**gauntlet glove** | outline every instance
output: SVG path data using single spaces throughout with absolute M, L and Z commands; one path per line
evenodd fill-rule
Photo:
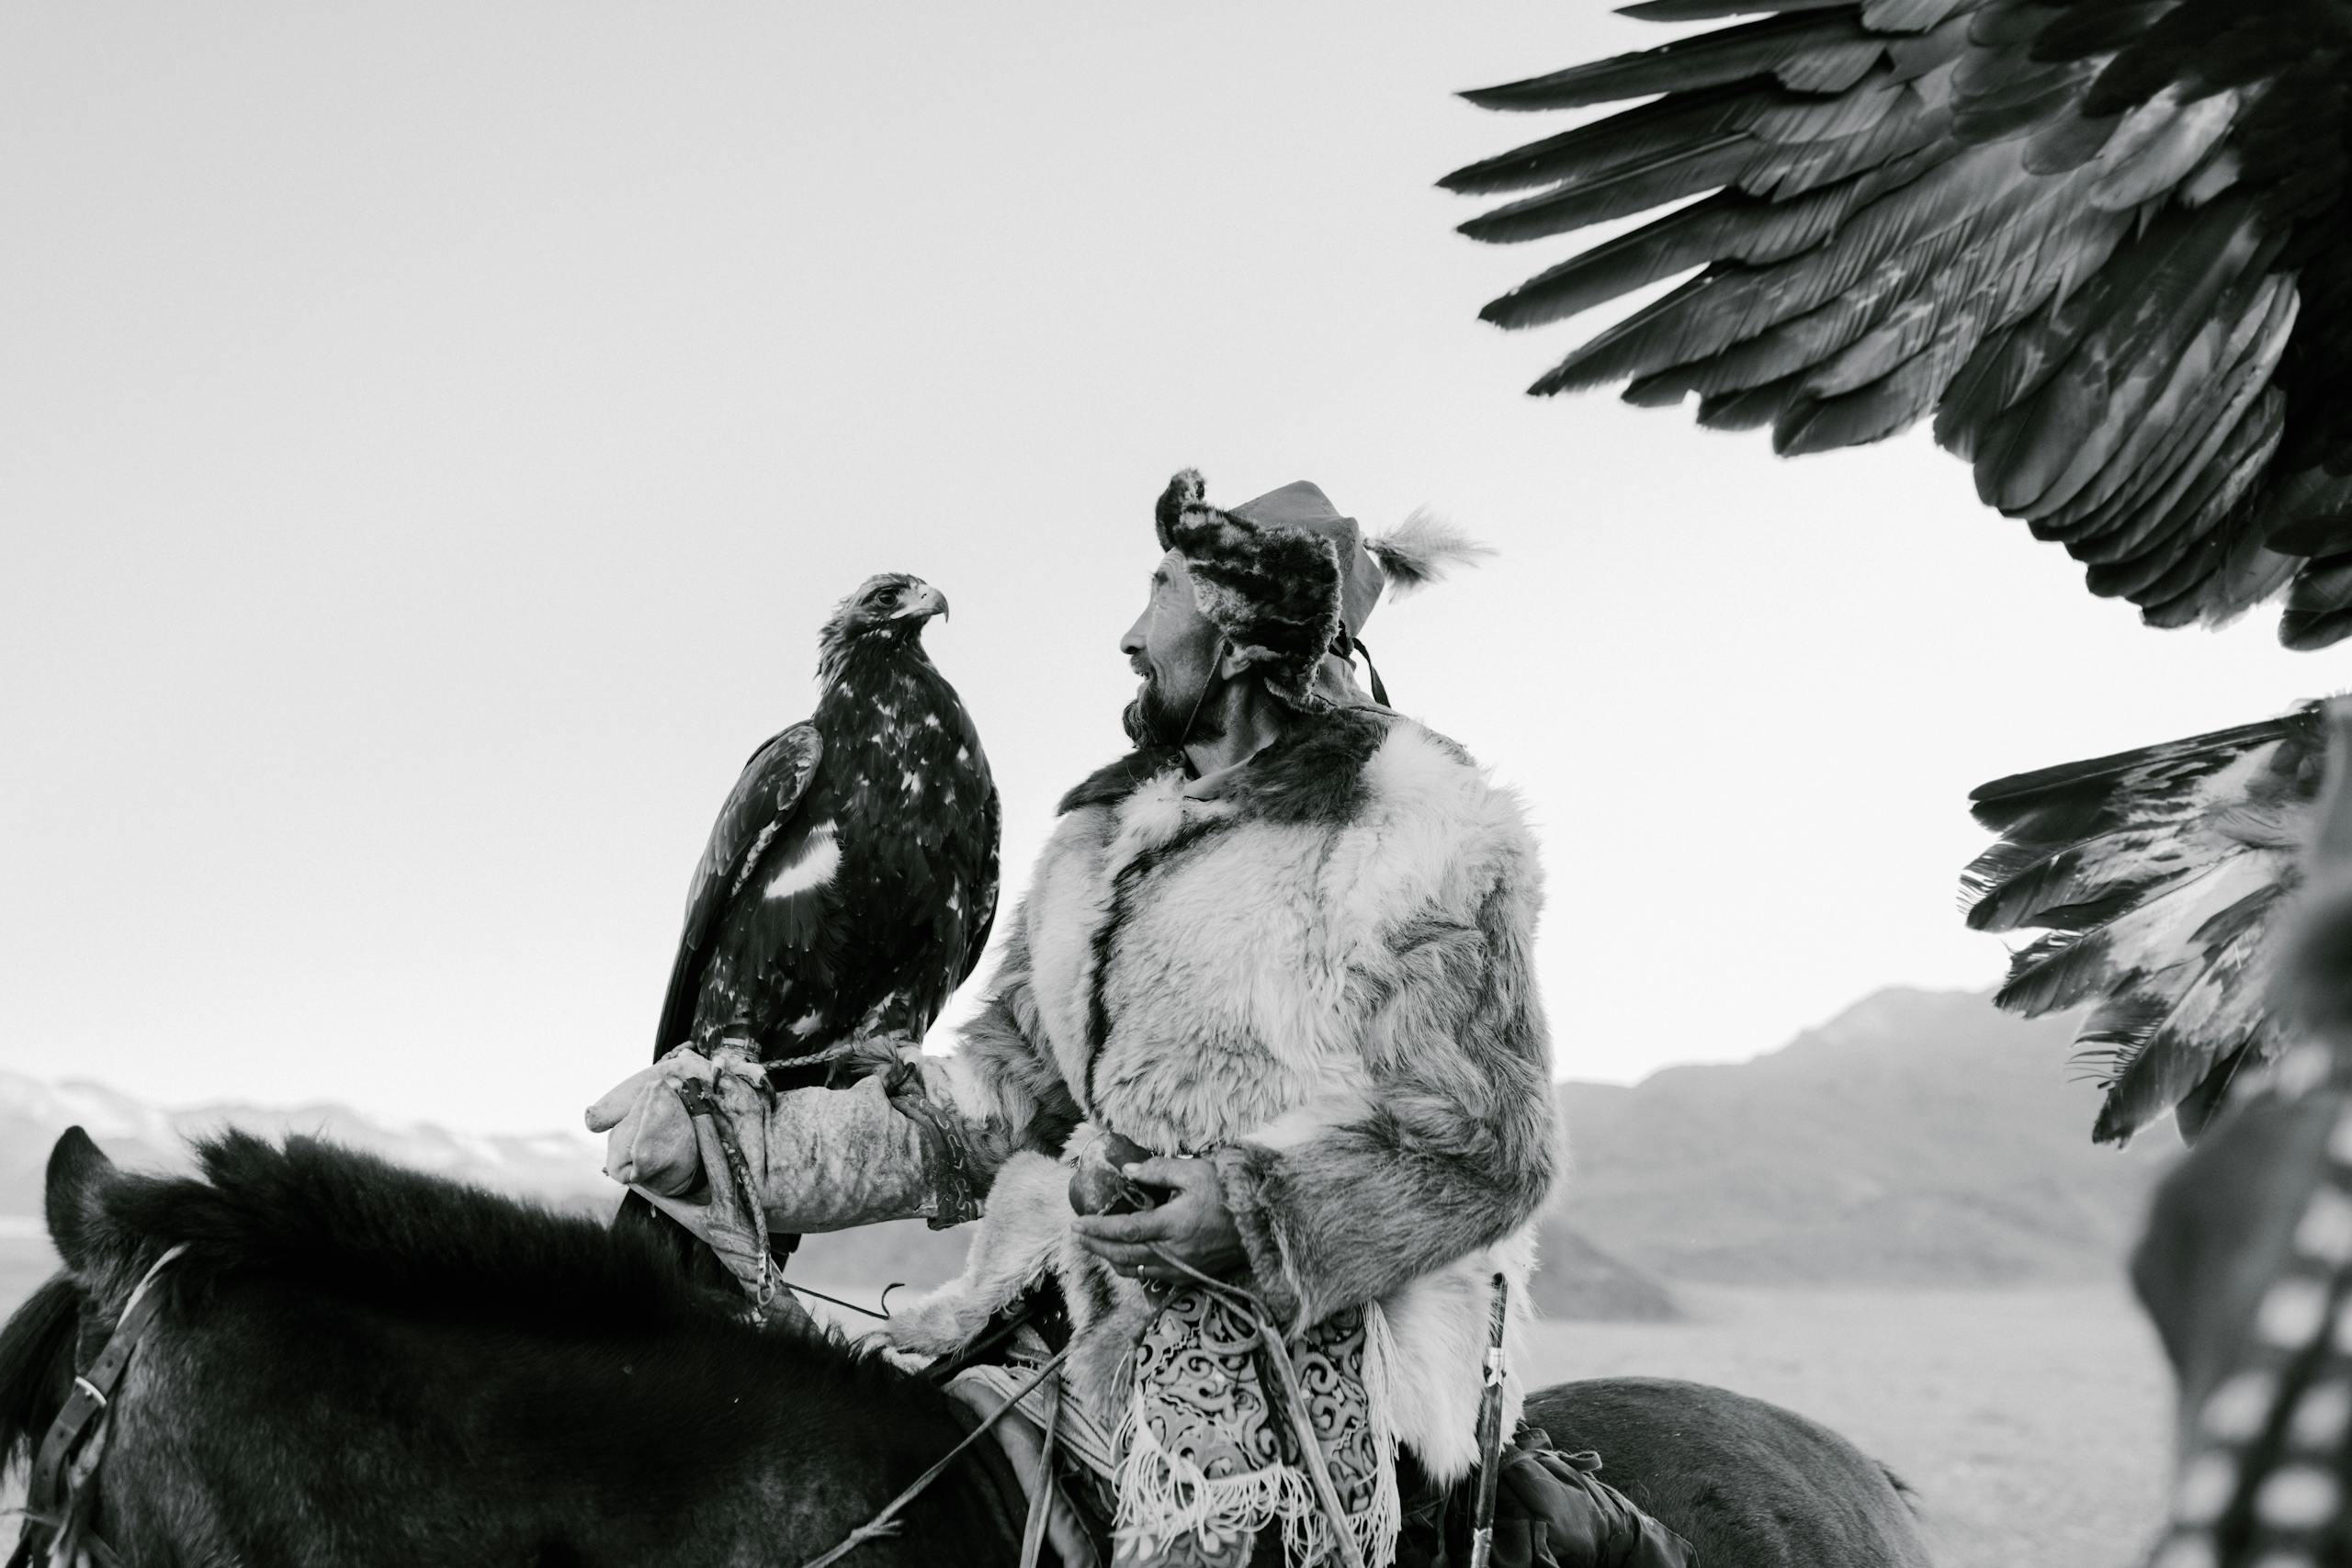
M 757 1064 L 724 1055 L 713 1060 L 682 1048 L 623 1081 L 588 1109 L 588 1130 L 607 1133 L 605 1174 L 635 1188 L 699 1235 L 707 1228 L 695 1215 L 709 1204 L 711 1172 L 678 1088 L 687 1078 L 705 1085 L 713 1106 L 733 1129 L 771 1230 L 794 1233 L 819 1233 L 938 1212 L 922 1125 L 893 1105 L 885 1074 L 873 1075 L 844 1089 L 806 1089 L 777 1094 L 768 1089 Z

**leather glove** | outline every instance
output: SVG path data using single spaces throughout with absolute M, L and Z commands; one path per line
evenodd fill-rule
M 764 1176 L 766 1140 L 757 1134 L 767 1123 L 765 1077 L 757 1064 L 725 1053 L 709 1059 L 682 1046 L 609 1089 L 585 1112 L 588 1131 L 607 1133 L 605 1173 L 614 1180 L 642 1189 L 648 1196 L 682 1197 L 693 1192 L 707 1180 L 706 1151 L 698 1145 L 694 1122 L 681 1098 L 678 1086 L 687 1080 L 698 1081 L 736 1125 L 755 1182 Z

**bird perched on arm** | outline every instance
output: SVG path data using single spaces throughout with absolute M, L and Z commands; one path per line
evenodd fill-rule
M 922 649 L 923 626 L 949 609 L 944 594 L 910 574 L 887 573 L 870 578 L 839 605 L 820 634 L 820 696 L 813 716 L 770 739 L 753 754 L 724 802 L 695 872 L 652 1054 L 656 1059 L 683 1045 L 712 1058 L 761 1063 L 774 1089 L 812 1088 L 854 1075 L 854 1064 L 831 1062 L 833 1048 L 861 1041 L 915 1045 L 982 955 L 998 901 L 1000 801 L 978 732 L 956 691 Z M 669 1224 L 634 1193 L 622 1207 L 629 1221 Z M 673 1231 L 689 1259 L 700 1245 Z M 780 1257 L 797 1239 L 772 1237 Z
M 820 635 L 820 698 L 813 716 L 775 735 L 753 754 L 722 807 L 695 875 L 655 1045 L 656 1057 L 683 1043 L 706 1054 L 724 1042 L 771 1064 L 814 1056 L 849 1039 L 890 1035 L 915 1043 L 978 961 L 991 928 L 998 895 L 999 798 L 978 732 L 956 691 L 922 649 L 922 626 L 949 607 L 939 591 L 906 573 L 875 575 L 840 604 Z

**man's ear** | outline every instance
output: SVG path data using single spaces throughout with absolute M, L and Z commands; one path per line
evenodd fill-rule
M 1240 647 L 1232 643 L 1229 638 L 1221 636 L 1218 642 L 1219 651 L 1216 665 L 1216 673 L 1222 679 L 1228 682 L 1235 680 L 1269 657 L 1269 650 L 1259 646 Z

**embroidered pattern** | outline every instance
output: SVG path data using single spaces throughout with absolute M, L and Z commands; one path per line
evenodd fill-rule
M 1136 1348 L 1131 1407 L 1118 1480 L 1118 1562 L 1181 1564 L 1245 1561 L 1256 1532 L 1278 1521 L 1291 1568 L 1339 1561 L 1289 1415 L 1279 1407 L 1279 1382 L 1264 1365 L 1258 1330 L 1244 1312 L 1207 1291 L 1187 1285 L 1172 1292 Z M 1334 1314 L 1302 1335 L 1290 1350 L 1317 1441 L 1364 1562 L 1374 1566 L 1392 1562 L 1399 1513 L 1384 1403 L 1376 1394 L 1386 1372 L 1374 1344 L 1372 1310 L 1354 1306 Z

